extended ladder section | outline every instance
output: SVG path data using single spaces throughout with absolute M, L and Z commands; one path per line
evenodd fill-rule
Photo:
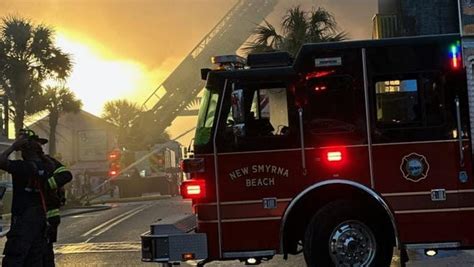
M 143 104 L 143 109 L 146 111 L 140 119 L 140 124 L 136 130 L 144 131 L 153 135 L 162 133 L 173 121 L 176 117 L 185 112 L 187 107 L 197 96 L 202 89 L 204 85 L 200 78 L 200 69 L 210 66 L 210 57 L 220 54 L 234 54 L 245 42 L 249 38 L 256 26 L 262 22 L 272 11 L 278 0 L 264 0 L 260 1 L 248 0 L 239 0 L 231 9 L 185 58 L 171 74 L 146 100 Z

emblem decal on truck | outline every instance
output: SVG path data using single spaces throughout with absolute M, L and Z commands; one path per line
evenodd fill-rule
M 415 153 L 411 153 L 403 157 L 402 162 L 400 166 L 400 169 L 402 173 L 404 178 L 413 182 L 418 182 L 426 178 L 428 174 L 429 169 L 429 165 L 427 160 L 425 156 Z

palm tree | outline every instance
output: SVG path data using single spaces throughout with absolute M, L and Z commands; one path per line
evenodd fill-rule
M 43 106 L 49 113 L 49 124 L 50 128 L 49 135 L 49 154 L 56 155 L 56 129 L 58 124 L 59 116 L 63 113 L 79 112 L 82 106 L 82 101 L 76 98 L 75 94 L 69 88 L 63 87 L 55 87 L 47 86 L 44 93 L 40 99 L 42 99 L 44 104 L 39 106 Z
M 319 42 L 340 41 L 347 39 L 347 33 L 343 31 L 339 31 L 334 16 L 323 8 L 312 9 L 311 11 L 304 11 L 298 6 L 288 10 L 281 23 L 282 34 L 278 33 L 275 27 L 266 21 L 264 21 L 264 25 L 257 26 L 253 33 L 255 39 L 247 44 L 244 48 L 247 52 L 259 52 L 286 51 L 295 56 L 302 44 Z
M 113 100 L 105 103 L 102 118 L 118 127 L 118 143 L 120 147 L 124 147 L 127 142 L 128 137 L 128 133 L 132 126 L 132 124 L 137 118 L 142 111 L 140 107 L 135 103 L 131 102 L 127 100 Z
M 118 142 L 119 147 L 135 150 L 140 149 L 146 149 L 149 144 L 162 143 L 170 140 L 170 135 L 166 132 L 159 132 L 153 130 L 156 129 L 151 126 L 144 129 L 137 126 L 138 125 L 142 125 L 143 121 L 152 121 L 150 120 L 146 120 L 147 117 L 154 116 L 152 112 L 145 112 L 136 104 L 127 100 L 116 100 L 107 102 L 104 106 L 104 110 L 102 116 L 108 122 L 117 126 L 118 130 Z
M 52 29 L 46 26 L 42 25 L 37 26 L 27 19 L 15 17 L 6 17 L 2 19 L 3 24 L 0 29 L 0 87 L 5 93 L 14 110 L 14 124 L 16 133 L 23 127 L 25 115 L 29 112 L 37 112 L 38 110 L 33 107 L 26 108 L 29 101 L 41 94 L 42 89 L 41 84 L 45 79 L 52 79 L 63 80 L 69 75 L 72 68 L 72 64 L 70 56 L 54 45 L 53 37 L 54 33 Z

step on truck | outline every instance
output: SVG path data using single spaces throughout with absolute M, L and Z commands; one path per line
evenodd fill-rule
M 194 157 L 182 161 L 182 169 L 192 177 L 181 185 L 182 197 L 192 200 L 193 213 L 159 221 L 153 224 L 149 233 L 142 236 L 142 261 L 173 263 L 189 260 L 202 260 L 201 264 L 217 260 L 240 260 L 250 264 L 256 264 L 280 254 L 286 259 L 288 255 L 302 253 L 308 266 L 390 266 L 394 248 L 400 249 L 403 263 L 406 249 L 425 249 L 432 252 L 442 249 L 458 249 L 474 247 L 474 231 L 469 227 L 474 221 L 474 181 L 472 165 L 471 127 L 474 123 L 474 92 L 472 44 L 458 35 L 432 36 L 303 45 L 294 59 L 285 53 L 250 54 L 246 60 L 235 56 L 214 57 L 215 69 L 202 69 L 201 74 L 206 81 L 194 141 Z

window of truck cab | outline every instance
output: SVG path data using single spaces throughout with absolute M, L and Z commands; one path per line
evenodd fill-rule
M 202 146 L 208 144 L 211 139 L 211 131 L 213 126 L 217 111 L 217 106 L 219 95 L 217 91 L 207 88 L 205 88 L 203 93 L 201 105 L 199 109 L 198 117 L 195 135 L 194 144 L 198 146 Z
M 289 125 L 288 118 L 288 108 L 286 87 L 276 85 L 275 87 L 263 86 L 249 89 L 253 92 L 251 98 L 250 111 L 246 117 L 246 120 L 248 128 L 248 136 L 278 136 L 284 134 Z
M 386 75 L 375 77 L 372 87 L 373 93 L 375 93 L 373 115 L 376 127 L 375 137 L 376 141 L 390 141 L 423 140 L 448 139 L 452 138 L 452 131 L 455 126 L 453 119 L 454 112 L 450 99 L 454 97 L 445 95 L 450 92 L 444 74 L 440 72 L 422 72 L 420 73 L 414 73 L 391 75 Z
M 366 142 L 366 128 L 365 117 L 364 94 L 362 83 L 357 77 L 343 72 L 337 73 L 333 71 L 323 77 L 307 79 L 304 90 L 307 92 L 307 104 L 304 109 L 304 120 L 308 144 L 313 145 L 326 145 L 335 143 L 340 144 L 361 144 Z
M 223 114 L 226 119 L 225 125 L 222 129 L 221 140 L 222 148 L 227 151 L 245 151 L 288 147 L 290 144 L 285 142 L 291 133 L 291 118 L 292 102 L 291 97 L 288 91 L 288 85 L 283 82 L 246 82 L 238 81 L 233 83 L 231 95 L 240 94 L 243 102 L 241 110 L 237 111 L 242 113 L 243 117 L 243 121 L 235 121 L 231 113 L 236 112 L 235 107 L 231 103 L 227 106 L 228 114 Z M 242 125 L 242 133 L 236 134 L 236 127 Z

